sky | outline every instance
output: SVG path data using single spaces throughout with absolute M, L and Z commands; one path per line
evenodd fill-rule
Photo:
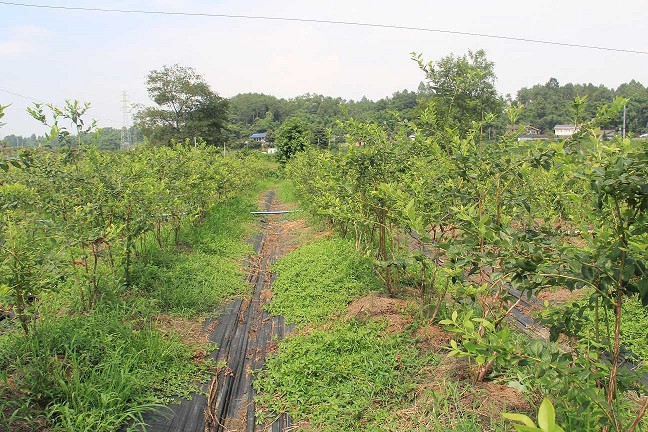
M 375 100 L 404 89 L 415 90 L 425 76 L 410 58 L 410 52 L 420 52 L 426 60 L 437 60 L 451 53 L 458 55 L 483 48 L 494 65 L 499 93 L 515 95 L 518 89 L 557 78 L 560 83 L 592 83 L 615 87 L 634 78 L 648 86 L 648 55 L 621 53 L 429 32 L 319 24 L 218 18 L 123 14 L 27 8 L 0 4 L 0 105 L 9 105 L 0 135 L 41 133 L 45 130 L 25 113 L 34 100 L 62 105 L 69 98 L 92 103 L 90 114 L 103 127 L 122 127 L 121 98 L 125 90 L 131 103 L 151 104 L 144 85 L 147 73 L 164 65 L 178 64 L 195 68 L 219 94 L 227 98 L 239 93 L 258 92 L 289 98 L 309 92 L 358 100 L 364 96 Z M 401 1 L 363 0 L 246 0 L 21 0 L 26 3 L 51 5 L 305 18 L 362 22 L 452 30 L 648 51 L 645 29 L 648 18 L 646 0 L 605 1 L 475 0 L 405 0 Z

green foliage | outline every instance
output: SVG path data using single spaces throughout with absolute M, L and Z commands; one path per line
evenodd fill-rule
M 278 130 L 275 137 L 275 144 L 277 148 L 276 158 L 281 164 L 285 164 L 289 160 L 296 154 L 305 150 L 312 143 L 312 133 L 305 120 L 297 117 L 292 117 L 284 122 Z
M 280 343 L 277 354 L 268 360 L 266 371 L 261 372 L 253 383 L 259 391 L 258 402 L 263 413 L 260 418 L 271 419 L 273 414 L 287 412 L 297 421 L 304 419 L 321 431 L 372 431 L 383 430 L 398 405 L 411 402 L 417 381 L 416 373 L 427 359 L 419 355 L 409 342 L 401 336 L 390 336 L 381 332 L 381 327 L 378 323 L 366 324 L 353 321 L 326 330 L 318 329 L 286 339 Z
M 161 69 L 151 71 L 147 77 L 146 83 L 149 96 L 158 106 L 143 108 L 137 113 L 136 120 L 145 137 L 157 144 L 168 145 L 174 142 L 182 142 L 199 138 L 209 145 L 218 145 L 223 142 L 225 125 L 227 119 L 228 103 L 210 88 L 206 81 L 190 67 L 177 65 L 165 66 Z
M 0 341 L 0 364 L 5 382 L 0 387 L 2 406 L 0 428 L 16 428 L 21 417 L 35 428 L 46 426 L 58 430 L 117 430 L 166 397 L 178 394 L 185 395 L 195 387 L 190 383 L 203 378 L 208 365 L 192 359 L 192 350 L 206 348 L 186 346 L 174 334 L 164 335 L 152 325 L 152 316 L 166 310 L 191 317 L 210 309 L 247 288 L 241 276 L 241 261 L 251 248 L 241 245 L 253 218 L 249 213 L 257 199 L 243 193 L 254 185 L 267 163 L 256 157 L 224 157 L 219 150 L 205 146 L 143 147 L 126 152 L 102 152 L 83 141 L 89 136 L 82 115 L 88 106 L 69 101 L 65 108 L 47 107 L 54 118 L 47 140 L 69 143 L 61 148 L 24 149 L 0 171 L 0 306 L 3 315 L 2 326 Z M 44 106 L 36 106 L 31 113 L 41 121 L 51 122 Z M 77 134 L 68 133 L 64 122 L 70 121 Z
M 6 115 L 5 110 L 11 105 L 5 105 L 7 106 L 0 105 L 0 119 L 1 119 Z M 4 126 L 5 124 L 6 123 L 0 122 L 0 127 Z
M 574 123 L 574 114 L 571 108 L 573 102 L 576 97 L 587 97 L 583 107 L 583 118 L 592 118 L 596 116 L 598 107 L 613 101 L 615 97 L 621 97 L 629 99 L 627 103 L 627 130 L 639 134 L 645 131 L 648 123 L 648 90 L 640 83 L 634 80 L 620 85 L 617 89 L 606 87 L 602 85 L 568 83 L 562 86 L 555 78 L 551 78 L 547 83 L 534 85 L 533 87 L 518 90 L 516 99 L 524 108 L 521 114 L 520 120 L 539 128 L 546 133 L 551 133 L 556 124 Z M 623 123 L 623 116 L 616 116 L 604 122 L 603 127 L 619 130 Z
M 343 310 L 352 299 L 370 291 L 378 284 L 372 276 L 370 261 L 360 256 L 349 241 L 338 238 L 317 240 L 300 248 L 281 258 L 273 265 L 272 270 L 277 276 L 273 286 L 273 300 L 266 308 L 271 314 L 284 316 L 287 322 L 302 324 L 320 324 L 326 322 L 335 314 Z
M 90 108 L 89 102 L 81 103 L 76 100 L 68 100 L 62 108 L 49 104 L 34 103 L 34 107 L 26 108 L 29 115 L 37 121 L 50 128 L 50 132 L 45 134 L 46 141 L 48 144 L 56 141 L 60 146 L 71 145 L 80 146 L 82 143 L 82 135 L 94 130 L 97 121 L 93 121 L 87 126 L 83 117 Z M 44 108 L 47 108 L 52 117 L 51 121 L 47 119 L 47 114 Z M 72 127 L 72 132 L 67 128 Z M 66 122 L 71 126 L 65 126 Z
M 469 51 L 467 55 L 457 56 L 449 55 L 436 62 L 425 63 L 420 54 L 412 53 L 412 57 L 426 74 L 427 83 L 425 87 L 427 98 L 434 110 L 438 131 L 457 128 L 462 136 L 472 128 L 472 123 L 482 121 L 489 115 L 500 113 L 503 107 L 503 103 L 495 88 L 494 63 L 488 60 L 483 49 L 475 52 Z
M 248 200 L 240 197 L 234 197 L 210 210 L 200 224 L 188 228 L 185 234 L 190 243 L 180 245 L 181 253 L 176 250 L 166 250 L 153 247 L 135 264 L 133 271 L 133 281 L 134 289 L 141 289 L 150 297 L 157 300 L 157 306 L 163 311 L 187 316 L 191 316 L 213 310 L 225 300 L 239 294 L 246 294 L 250 287 L 245 282 L 241 263 L 245 257 L 253 253 L 251 246 L 244 243 L 245 227 L 251 220 L 249 211 L 253 209 Z
M 456 334 L 460 338 L 461 346 L 453 339 L 450 345 L 448 355 L 468 358 L 478 366 L 476 381 L 482 381 L 487 374 L 491 372 L 491 367 L 500 370 L 506 367 L 511 367 L 515 361 L 513 355 L 520 344 L 511 334 L 511 330 L 506 326 L 498 328 L 491 322 L 484 318 L 474 317 L 474 310 L 470 309 L 460 318 L 457 311 L 452 312 L 451 319 L 440 320 L 440 324 L 446 326 L 446 329 Z
M 58 425 L 57 430 L 73 432 L 84 431 L 114 431 L 126 422 L 137 419 L 143 411 L 171 396 L 178 394 L 187 394 L 195 389 L 192 381 L 206 379 L 208 364 L 198 365 L 190 360 L 195 347 L 186 346 L 175 336 L 162 336 L 152 325 L 150 319 L 151 310 L 143 303 L 130 304 L 113 302 L 109 304 L 100 304 L 88 314 L 63 316 L 45 315 L 40 318 L 38 331 L 31 336 L 4 337 L 0 342 L 0 366 L 15 379 L 15 388 L 27 393 L 36 400 L 50 402 L 43 406 L 46 416 Z
M 275 188 L 277 197 L 280 202 L 290 204 L 298 204 L 298 199 L 296 193 L 295 187 L 289 179 L 283 179 L 277 184 Z
M 612 337 L 612 367 L 599 360 L 602 344 L 584 340 L 575 359 L 550 349 L 546 357 L 527 352 L 527 347 L 510 338 L 505 320 L 516 300 L 509 291 L 510 286 L 530 296 L 547 287 L 561 285 L 573 289 L 585 286 L 595 289 L 601 301 L 614 306 L 615 336 L 623 318 L 622 304 L 630 297 L 644 298 L 646 271 L 645 255 L 646 217 L 646 148 L 629 140 L 602 142 L 599 127 L 619 114 L 626 100 L 620 99 L 598 109 L 595 119 L 583 119 L 584 97 L 574 101 L 575 115 L 583 120 L 581 130 L 571 141 L 549 144 L 519 142 L 511 131 L 495 142 L 483 140 L 482 129 L 494 118 L 490 116 L 463 131 L 446 128 L 439 131 L 434 100 L 416 122 L 400 124 L 401 130 L 414 129 L 417 135 L 413 141 L 374 124 L 345 123 L 350 141 L 360 145 L 337 153 L 310 150 L 293 158 L 285 170 L 311 211 L 356 240 L 356 247 L 375 257 L 374 266 L 389 292 L 395 295 L 406 283 L 418 287 L 423 315 L 436 317 L 443 303 L 475 303 L 474 315 L 445 322 L 462 336 L 451 346 L 451 352 L 471 359 L 478 365 L 477 380 L 485 379 L 492 371 L 503 374 L 531 366 L 535 377 L 552 376 L 534 383 L 552 396 L 566 395 L 559 408 L 569 416 L 588 406 L 587 421 L 568 423 L 569 428 L 602 423 L 618 431 L 629 418 L 623 398 L 617 396 L 617 387 L 629 390 L 628 381 L 620 382 L 616 362 L 620 345 L 616 337 Z M 519 119 L 519 109 L 510 109 L 507 113 L 511 125 Z M 568 383 L 568 387 L 556 386 L 556 382 Z
M 553 405 L 549 399 L 545 398 L 541 404 L 538 413 L 537 419 L 539 427 L 536 427 L 534 422 L 526 415 L 511 413 L 503 413 L 504 418 L 517 422 L 514 426 L 517 432 L 564 432 L 563 428 L 556 424 L 555 413 Z
M 599 296 L 593 294 L 590 298 L 562 305 L 556 305 L 542 312 L 542 317 L 545 323 L 551 326 L 552 333 L 557 334 L 562 333 L 593 341 L 609 351 L 613 343 L 611 336 L 614 325 L 613 317 L 614 312 L 609 304 L 601 301 Z M 648 334 L 645 329 L 648 321 L 648 308 L 644 307 L 638 298 L 634 297 L 623 303 L 622 310 L 624 318 L 621 324 L 621 344 L 624 350 L 624 355 L 632 360 L 648 362 Z

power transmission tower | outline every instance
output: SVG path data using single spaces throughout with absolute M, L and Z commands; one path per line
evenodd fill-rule
M 130 127 L 130 113 L 128 97 L 126 91 L 123 91 L 121 100 L 122 106 L 122 114 L 123 120 L 121 134 L 121 143 L 120 145 L 121 149 L 126 149 L 131 147 L 132 143 Z

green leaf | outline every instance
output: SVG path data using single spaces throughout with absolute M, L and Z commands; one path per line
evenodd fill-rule
M 515 430 L 518 432 L 543 432 L 542 429 L 536 427 L 532 427 L 524 425 L 514 425 Z
M 549 399 L 545 398 L 542 402 L 538 412 L 538 426 L 545 432 L 553 432 L 555 425 L 555 411 L 553 405 Z
M 527 416 L 522 414 L 516 413 L 502 413 L 502 417 L 506 419 L 516 421 L 522 423 L 527 426 L 531 427 L 535 427 L 535 423 Z

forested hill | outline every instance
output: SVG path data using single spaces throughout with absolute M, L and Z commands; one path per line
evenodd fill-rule
M 583 117 L 592 119 L 595 115 L 597 107 L 610 102 L 616 97 L 623 97 L 629 99 L 627 106 L 627 126 L 628 130 L 637 134 L 648 131 L 648 90 L 642 83 L 632 80 L 628 83 L 623 83 L 616 89 L 608 88 L 602 85 L 568 83 L 562 86 L 555 78 L 551 78 L 545 85 L 538 84 L 530 88 L 523 88 L 518 91 L 515 101 L 521 103 L 524 107 L 520 117 L 525 122 L 546 131 L 550 131 L 556 124 L 571 123 L 573 115 L 571 107 L 576 96 L 587 96 Z M 620 117 L 609 126 L 618 128 L 621 124 L 622 120 Z
M 423 83 L 416 91 L 401 90 L 377 101 L 370 100 L 365 97 L 359 100 L 346 100 L 342 98 L 311 94 L 286 99 L 259 93 L 243 93 L 230 98 L 230 119 L 233 139 L 244 139 L 255 132 L 274 132 L 285 119 L 296 116 L 306 119 L 312 126 L 314 135 L 323 134 L 326 128 L 336 129 L 336 120 L 345 120 L 349 118 L 382 124 L 394 122 L 394 111 L 402 119 L 410 120 L 414 118 L 423 100 L 427 100 L 434 96 Z M 569 83 L 561 85 L 554 77 L 546 83 L 520 89 L 515 98 L 508 99 L 508 103 L 519 103 L 524 107 L 519 118 L 522 123 L 536 127 L 547 133 L 551 133 L 555 124 L 568 124 L 573 122 L 573 105 L 575 96 L 587 96 L 583 118 L 593 118 L 599 105 L 611 102 L 617 96 L 628 98 L 627 115 L 627 130 L 637 135 L 648 132 L 648 88 L 641 83 L 633 80 L 614 89 L 602 85 Z M 622 124 L 622 117 L 609 123 L 609 128 L 620 128 Z

